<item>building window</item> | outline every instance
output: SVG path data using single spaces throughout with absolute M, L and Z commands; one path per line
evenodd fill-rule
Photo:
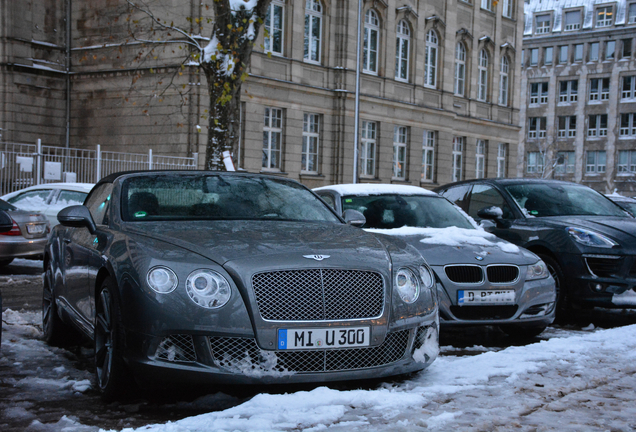
M 614 41 L 606 41 L 605 59 L 610 60 L 615 58 L 615 54 L 616 42 Z
M 559 63 L 564 64 L 568 63 L 568 46 L 566 45 L 559 47 Z
M 479 63 L 478 68 L 479 72 L 478 93 L 478 100 L 483 101 L 487 101 L 488 89 L 488 72 L 489 60 L 488 55 L 485 49 L 481 49 L 479 56 Z
M 636 3 L 633 3 L 629 5 L 628 19 L 628 23 L 631 24 L 635 24 L 636 22 Z
M 618 166 L 617 173 L 620 175 L 628 175 L 636 173 L 636 151 L 632 150 L 623 150 L 619 151 L 618 160 Z
M 569 31 L 576 30 L 580 29 L 581 25 L 581 12 L 578 10 L 574 11 L 567 11 L 565 14 L 565 31 Z
M 578 80 L 570 80 L 566 81 L 561 81 L 560 84 L 559 102 L 562 103 L 576 102 L 578 99 Z
M 479 179 L 485 177 L 485 168 L 486 146 L 486 141 L 484 140 L 478 139 L 476 143 L 476 171 L 475 178 Z
M 425 66 L 424 74 L 425 82 L 424 81 L 425 86 L 434 87 L 436 86 L 437 59 L 438 45 L 438 38 L 436 32 L 430 29 L 426 36 Z
M 544 163 L 544 155 L 540 152 L 527 152 L 527 173 L 530 174 L 543 173 Z
M 407 138 L 408 136 L 406 127 L 400 126 L 395 126 L 394 131 L 393 154 L 393 179 L 404 180 L 406 177 L 406 154 Z
M 539 57 L 539 49 L 537 48 L 533 48 L 535 49 L 530 49 L 530 64 L 531 66 L 535 66 L 538 65 Z
M 318 158 L 320 135 L 320 116 L 317 114 L 309 114 L 305 113 L 303 119 L 302 153 L 302 165 L 301 170 L 305 172 L 317 173 L 318 169 Z
M 453 140 L 452 163 L 452 181 L 454 182 L 462 180 L 462 173 L 463 153 L 465 138 L 463 137 L 454 137 Z
M 434 170 L 435 150 L 437 137 L 437 133 L 434 131 L 424 131 L 423 136 L 423 145 L 422 166 L 421 181 L 433 181 L 434 177 Z
M 456 45 L 456 49 L 455 56 L 454 93 L 459 96 L 465 96 L 465 81 L 466 67 L 465 63 L 466 57 L 466 50 L 464 44 L 459 41 Z
M 405 20 L 401 20 L 398 24 L 397 28 L 396 51 L 396 65 L 395 78 L 402 81 L 408 81 L 409 77 L 409 64 L 410 42 L 410 29 L 408 24 Z
M 546 138 L 546 117 L 531 117 L 529 120 L 528 139 Z
M 360 154 L 360 163 L 361 175 L 367 177 L 375 177 L 375 171 L 376 144 L 377 134 L 377 126 L 376 122 L 362 121 L 361 146 L 362 146 Z
M 493 10 L 493 4 L 492 0 L 481 0 L 481 8 L 486 10 L 491 11 Z
M 550 32 L 551 16 L 548 14 L 542 14 L 544 15 L 540 15 L 536 16 L 536 27 L 535 34 L 543 34 L 548 33 Z
M 508 105 L 509 74 L 509 62 L 507 56 L 502 56 L 501 59 L 500 82 L 499 95 L 499 105 L 506 106 Z
M 605 27 L 611 26 L 613 21 L 613 10 L 612 6 L 607 6 L 605 7 L 601 7 L 596 9 L 596 28 Z
M 322 6 L 319 0 L 306 0 L 305 19 L 304 50 L 304 60 L 315 62 L 320 62 L 321 58 L 321 43 L 322 21 Z
M 502 15 L 507 18 L 512 18 L 513 10 L 513 0 L 503 0 Z
M 588 115 L 588 132 L 587 134 L 588 138 L 592 138 L 603 137 L 607 136 L 608 114 L 601 114 L 599 115 Z
M 599 59 L 599 42 L 595 42 L 590 44 L 589 53 L 589 61 L 598 61 Z
M 574 173 L 575 163 L 575 152 L 571 151 L 564 152 L 558 152 L 555 167 L 555 174 L 560 175 L 569 174 Z
M 497 160 L 497 178 L 502 178 L 506 177 L 506 173 L 507 151 L 507 144 L 503 143 L 499 143 L 498 147 Z
M 624 39 L 620 42 L 622 42 L 622 49 L 621 58 L 625 58 L 627 59 L 631 58 L 632 54 L 632 39 Z
M 584 45 L 582 44 L 577 44 L 575 45 L 574 46 L 574 60 L 575 62 L 579 62 L 583 60 L 583 51 Z
M 266 52 L 278 55 L 283 55 L 284 17 L 284 3 L 281 1 L 273 0 L 268 7 L 264 22 L 265 30 L 264 48 Z
M 636 96 L 636 76 L 624 76 L 622 80 L 622 84 L 621 99 L 623 100 L 630 99 L 634 99 Z
M 530 105 L 542 104 L 546 104 L 548 101 L 548 82 L 543 82 L 539 83 L 530 83 Z
M 636 137 L 636 115 L 633 113 L 621 113 L 621 120 L 620 131 L 619 133 L 620 137 Z
M 610 78 L 592 78 L 590 81 L 590 86 L 589 101 L 591 102 L 604 101 L 609 100 L 609 94 Z
M 552 65 L 553 61 L 553 47 L 546 47 L 544 50 L 544 64 L 547 65 Z
M 363 53 L 363 71 L 368 73 L 377 74 L 379 37 L 379 19 L 376 12 L 370 9 L 365 14 L 364 36 Z
M 262 167 L 266 169 L 270 169 L 281 170 L 281 165 L 282 133 L 283 129 L 283 113 L 282 109 L 266 107 L 264 113 L 263 146 L 263 150 Z
M 605 173 L 606 169 L 606 151 L 587 151 L 586 162 L 586 174 L 598 174 Z
M 576 136 L 576 116 L 558 116 L 558 138 L 572 138 Z

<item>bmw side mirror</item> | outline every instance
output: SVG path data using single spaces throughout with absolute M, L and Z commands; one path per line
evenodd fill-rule
M 343 217 L 346 223 L 356 227 L 361 227 L 366 223 L 366 219 L 364 215 L 360 212 L 356 210 L 352 209 L 348 209 L 343 212 Z
M 11 230 L 13 226 L 13 221 L 12 219 L 6 211 L 2 210 L 0 210 L 0 233 L 5 232 L 7 232 Z
M 58 213 L 57 217 L 61 225 L 69 227 L 86 227 L 92 235 L 95 233 L 97 229 L 96 225 L 87 207 L 80 205 L 73 206 L 70 206 L 63 209 Z

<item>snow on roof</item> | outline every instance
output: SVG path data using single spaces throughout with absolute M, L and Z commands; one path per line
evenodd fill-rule
M 335 191 L 341 195 L 373 195 L 388 194 L 411 195 L 424 195 L 439 196 L 438 194 L 420 187 L 408 185 L 382 184 L 340 184 L 338 185 L 326 186 L 313 189 L 314 191 L 327 190 L 331 190 Z
M 530 0 L 524 4 L 525 23 L 524 36 L 529 36 L 533 34 L 534 15 L 539 12 L 553 12 L 552 23 L 553 25 L 552 32 L 561 32 L 563 25 L 563 11 L 570 9 L 583 8 L 582 21 L 581 29 L 592 29 L 594 25 L 594 10 L 596 5 L 616 5 L 614 25 L 624 25 L 626 21 L 626 0 L 620 0 L 613 2 L 608 2 L 608 0 Z

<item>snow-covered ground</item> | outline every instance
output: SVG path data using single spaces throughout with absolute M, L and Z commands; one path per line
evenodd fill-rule
M 478 354 L 467 356 L 453 356 L 454 347 L 443 347 L 442 354 L 430 368 L 405 381 L 387 384 L 371 390 L 336 390 L 325 387 L 285 394 L 260 394 L 243 403 L 224 410 L 216 411 L 172 422 L 125 430 L 168 432 L 204 431 L 408 431 L 431 430 L 494 431 L 514 430 L 531 431 L 636 430 L 636 324 L 607 330 L 595 329 L 593 325 L 580 330 L 549 328 L 546 334 L 550 339 L 529 345 L 495 349 L 478 346 L 461 350 Z M 4 311 L 1 367 L 10 361 L 19 375 L 22 365 L 39 358 L 48 365 L 48 373 L 33 372 L 2 385 L 41 391 L 43 398 L 70 397 L 79 401 L 92 391 L 89 372 L 75 369 L 62 349 L 49 348 L 40 338 L 39 313 Z M 43 419 L 33 403 L 22 403 L 17 392 L 12 404 L 0 406 L 0 424 L 15 417 L 29 420 L 31 431 L 98 431 L 94 419 L 89 427 L 72 416 Z M 214 406 L 214 398 L 223 399 L 227 395 L 217 394 L 192 402 Z

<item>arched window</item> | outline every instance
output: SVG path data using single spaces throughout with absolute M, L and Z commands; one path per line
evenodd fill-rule
M 508 105 L 509 77 L 509 59 L 505 56 L 501 56 L 500 75 L 499 98 L 499 105 L 506 106 Z
M 378 55 L 379 37 L 379 19 L 377 13 L 373 10 L 369 9 L 365 14 L 363 61 L 363 71 L 365 72 L 377 74 Z
M 322 14 L 322 6 L 319 0 L 306 0 L 305 20 L 304 41 L 304 59 L 313 62 L 320 62 L 321 58 Z
M 395 78 L 404 81 L 408 81 L 409 77 L 409 60 L 410 38 L 410 29 L 407 22 L 405 20 L 401 20 L 397 26 L 396 53 L 396 63 Z
M 437 67 L 438 45 L 438 37 L 434 30 L 430 30 L 426 36 L 425 68 L 425 79 L 424 83 L 426 86 L 435 87 L 437 82 Z
M 465 87 L 466 65 L 465 63 L 466 59 L 466 50 L 464 44 L 459 41 L 456 46 L 455 57 L 454 87 L 454 93 L 459 96 L 465 96 Z
M 489 58 L 488 54 L 485 49 L 482 49 L 479 54 L 479 60 L 478 69 L 479 73 L 478 82 L 478 100 L 485 101 L 487 100 L 488 88 L 488 74 Z

